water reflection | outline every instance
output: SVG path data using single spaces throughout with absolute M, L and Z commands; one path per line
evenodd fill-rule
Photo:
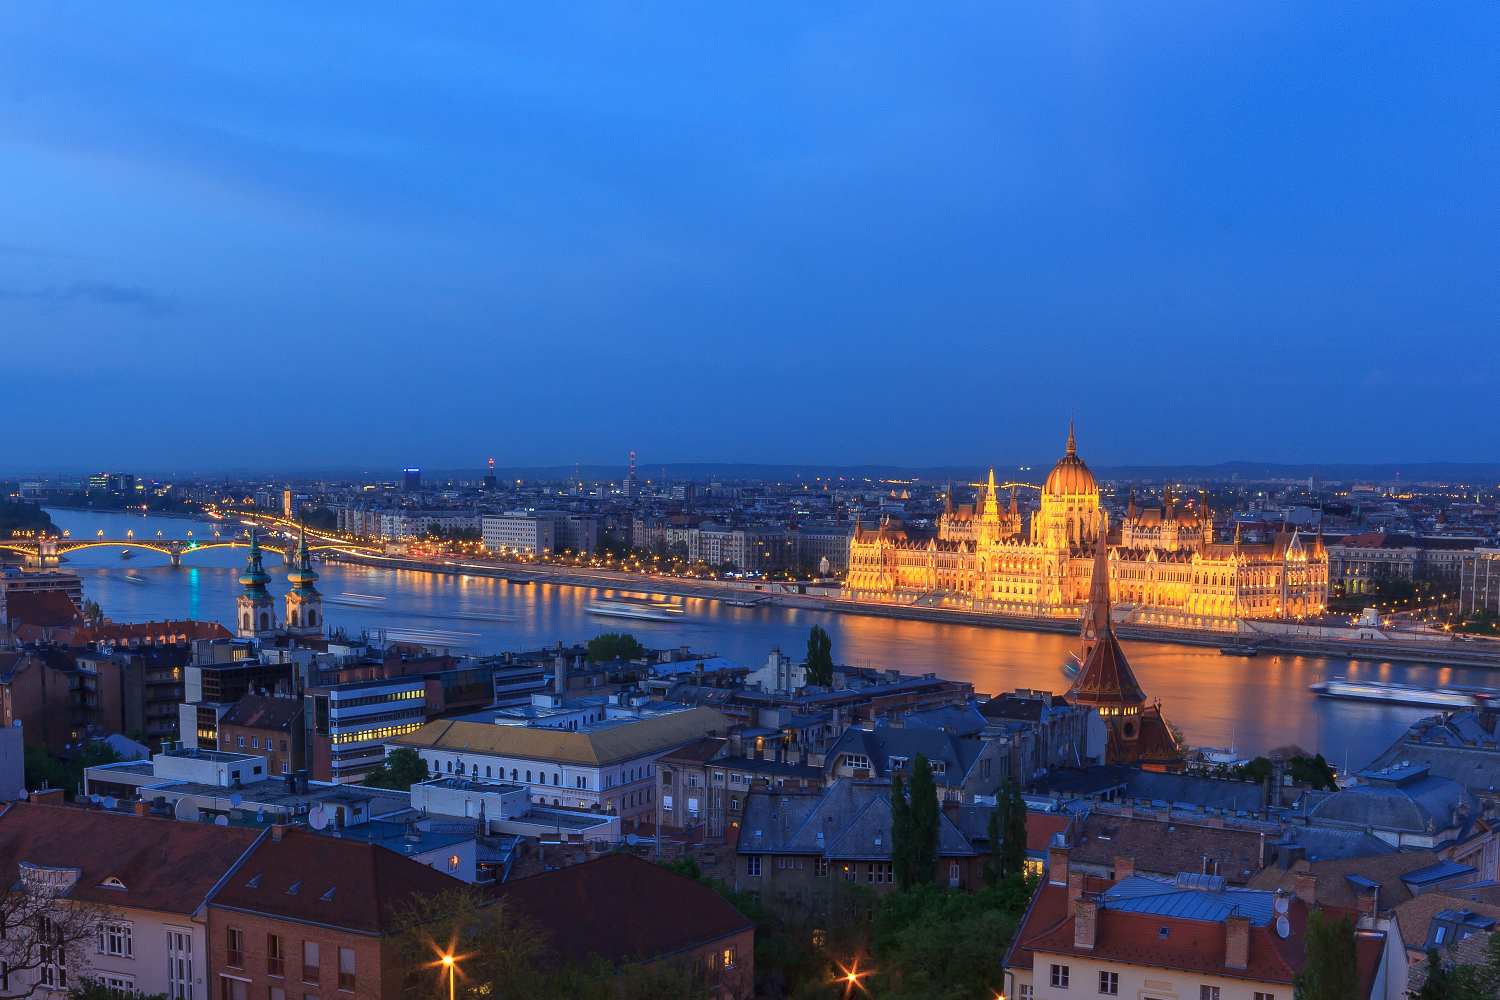
M 760 664 L 773 646 L 799 656 L 811 624 L 820 623 L 831 633 L 837 658 L 849 663 L 924 672 L 971 681 L 978 690 L 992 692 L 1017 688 L 1066 689 L 1060 666 L 1077 641 L 1068 636 L 763 607 L 732 607 L 698 598 L 685 598 L 685 618 L 668 622 L 609 620 L 589 615 L 585 605 L 601 596 L 639 592 L 539 584 L 523 585 L 485 577 L 447 576 L 331 564 L 319 567 L 329 623 L 357 632 L 363 630 L 448 645 L 456 651 L 487 652 L 583 639 L 605 631 L 628 629 L 651 647 L 687 646 L 749 664 Z M 1194 744 L 1227 746 L 1233 741 L 1243 753 L 1291 744 L 1321 751 L 1337 764 L 1360 765 L 1382 749 L 1425 710 L 1316 699 L 1307 685 L 1329 676 L 1358 675 L 1419 685 L 1492 683 L 1492 675 L 1483 669 L 1425 667 L 1296 656 L 1226 657 L 1212 650 L 1126 641 L 1127 652 L 1143 686 Z M 219 620 L 231 628 L 242 550 L 214 550 L 185 556 L 183 568 L 173 569 L 165 557 L 142 551 L 126 562 L 111 550 L 85 550 L 67 564 L 83 577 L 86 592 L 114 619 L 124 621 L 190 616 Z M 181 538 L 191 528 L 199 537 L 213 526 L 177 519 L 53 510 L 54 520 L 78 537 L 99 531 L 121 538 L 127 528 Z M 266 560 L 274 594 L 285 593 L 284 566 L 274 555 Z

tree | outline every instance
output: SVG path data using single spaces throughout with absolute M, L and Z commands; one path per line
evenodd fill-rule
M 987 825 L 987 837 L 990 847 L 990 856 L 985 866 L 984 875 L 987 886 L 992 888 L 998 885 L 1003 878 L 1003 869 L 1004 865 L 1002 839 L 1003 821 L 1002 817 L 1008 807 L 1007 800 L 1003 794 L 997 797 L 996 805 L 990 814 Z
M 93 740 L 61 757 L 53 756 L 44 748 L 36 746 L 25 746 L 23 753 L 25 781 L 28 789 L 61 788 L 70 798 L 82 783 L 84 770 L 89 767 L 118 762 L 119 756 L 103 741 Z
M 44 869 L 23 872 L 19 880 L 0 893 L 0 962 L 7 971 L 9 985 L 6 994 L 12 1000 L 65 987 L 84 976 L 88 959 L 96 950 L 100 927 L 112 913 L 106 908 L 63 898 L 77 877 L 76 872 Z
M 97 626 L 102 620 L 104 616 L 100 605 L 91 599 L 85 597 L 81 609 L 82 617 L 91 625 Z
M 644 647 L 633 635 L 626 633 L 602 633 L 587 642 L 587 656 L 590 661 L 596 663 L 618 660 L 633 660 L 645 655 L 646 651 Z
M 83 979 L 73 988 L 68 990 L 69 1000 L 128 1000 L 167 1000 L 166 994 L 129 993 L 107 986 L 95 979 Z
M 901 773 L 897 772 L 892 777 L 891 794 L 892 829 L 891 848 L 893 871 L 898 887 L 904 890 L 912 884 L 913 833 L 911 808 L 907 798 Z
M 941 1000 L 995 996 L 1000 985 L 997 955 L 1003 955 L 1029 900 L 1028 887 L 1023 879 L 1008 879 L 996 887 L 975 892 L 957 891 L 929 884 L 887 895 L 879 903 L 871 934 L 872 965 L 877 976 L 869 985 L 869 996 Z
M 1358 994 L 1359 978 L 1357 964 L 1354 925 L 1348 917 L 1329 919 L 1320 908 L 1312 913 L 1306 929 L 1306 961 L 1296 980 L 1295 1000 L 1345 1000 Z
M 1028 813 L 1019 783 L 1007 782 L 1005 788 L 1008 799 L 1008 806 L 1003 834 L 1004 856 L 1003 877 L 1008 878 L 1024 875 L 1028 837 L 1027 832 Z
M 1427 978 L 1421 989 L 1407 994 L 1415 1000 L 1453 1000 L 1455 991 L 1451 972 L 1443 962 L 1437 948 L 1431 948 L 1427 950 L 1426 965 Z
M 914 761 L 910 785 L 911 845 L 910 862 L 912 880 L 917 883 L 932 881 L 936 867 L 938 834 L 940 814 L 936 788 L 930 765 L 925 755 L 918 754 Z
M 413 784 L 428 780 L 429 776 L 426 764 L 415 750 L 408 748 L 399 748 L 390 752 L 378 767 L 367 774 L 363 782 L 366 786 L 408 791 Z
M 831 652 L 831 639 L 827 632 L 819 625 L 812 625 L 807 642 L 806 670 L 808 684 L 827 687 L 833 684 L 833 662 Z

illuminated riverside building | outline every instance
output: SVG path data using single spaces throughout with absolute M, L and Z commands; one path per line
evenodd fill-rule
M 1308 538 L 1287 530 L 1266 542 L 1216 541 L 1212 511 L 1201 494 L 1196 503 L 1183 503 L 1166 491 L 1160 507 L 1140 509 L 1132 498 L 1116 532 L 1111 532 L 1094 476 L 1077 453 L 1075 434 L 1070 426 L 1065 455 L 1054 466 L 1041 489 L 1040 506 L 1025 528 L 1013 491 L 1004 505 L 992 470 L 974 505 L 949 505 L 939 519 L 937 537 L 917 540 L 884 518 L 876 529 L 856 528 L 850 542 L 845 594 L 852 600 L 932 606 L 1032 617 L 1078 617 L 1089 597 L 1097 544 L 1107 545 L 1110 597 L 1130 621 L 1183 629 L 1234 631 L 1247 619 L 1295 619 L 1320 614 L 1327 608 L 1328 556 L 1320 537 Z

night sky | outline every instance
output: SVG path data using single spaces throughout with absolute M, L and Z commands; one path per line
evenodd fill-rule
M 0 12 L 0 328 L 7 420 L 5 468 L 437 467 L 618 462 L 634 447 L 645 465 L 677 461 L 962 464 L 1055 459 L 1071 416 L 1090 462 L 1500 460 L 1500 235 L 1497 4 L 1086 3 L 615 4 L 11 3 Z

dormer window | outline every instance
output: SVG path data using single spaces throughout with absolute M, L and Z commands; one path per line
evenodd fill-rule
M 261 873 L 257 873 L 248 880 L 246 884 L 246 888 L 259 889 L 261 882 Z
M 103 888 L 119 890 L 126 890 L 126 885 L 116 876 L 109 876 L 100 883 L 98 887 Z

